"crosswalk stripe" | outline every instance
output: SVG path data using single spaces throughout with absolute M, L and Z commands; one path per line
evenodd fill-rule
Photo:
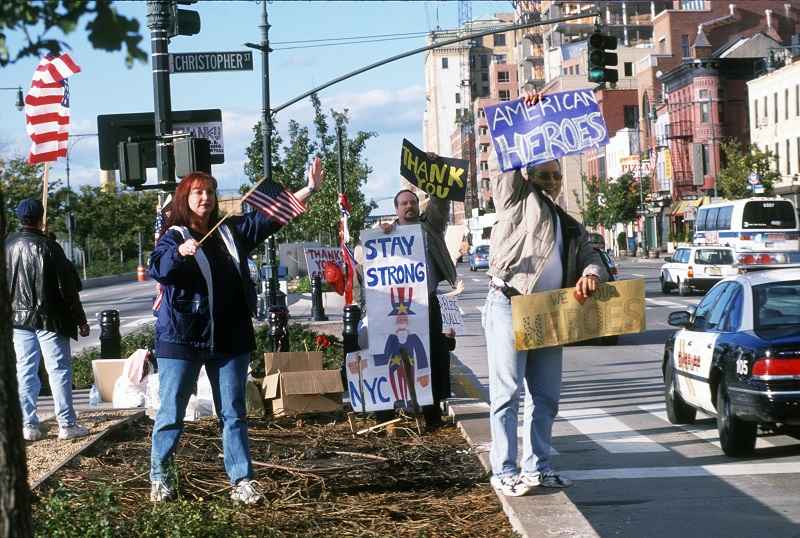
M 695 424 L 683 425 L 672 425 L 703 440 L 708 442 L 721 449 L 716 423 L 706 425 L 699 425 Z M 643 405 L 638 407 L 657 417 L 665 422 L 670 423 L 666 412 L 666 408 L 662 405 Z M 764 448 L 780 446 L 780 444 L 772 442 L 769 438 L 758 437 L 756 441 L 756 448 Z
M 564 470 L 563 474 L 574 480 L 596 480 L 629 479 L 703 477 L 721 477 L 778 474 L 793 474 L 800 473 L 800 463 L 757 463 L 749 462 L 744 464 L 738 463 L 728 463 L 681 467 L 677 466 L 663 467 L 602 469 L 590 470 Z
M 668 449 L 646 437 L 641 435 L 618 419 L 597 408 L 587 409 L 569 409 L 560 411 L 559 415 L 567 420 L 582 433 L 612 453 L 666 452 Z

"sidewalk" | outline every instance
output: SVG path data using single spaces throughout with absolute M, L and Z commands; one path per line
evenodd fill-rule
M 460 368 L 466 361 L 486 359 L 485 337 L 482 331 L 473 331 L 474 334 L 459 337 L 457 349 L 452 360 L 451 374 L 454 397 L 446 401 L 446 411 L 453 419 L 487 471 L 487 484 L 490 471 L 489 453 L 491 442 L 488 404 L 483 397 L 481 389 L 466 375 L 462 374 Z M 512 498 L 497 494 L 507 516 L 515 531 L 524 537 L 542 536 L 542 529 L 569 529 L 569 536 L 593 537 L 598 536 L 588 522 L 568 499 L 563 491 L 534 491 L 529 496 Z M 329 291 L 323 294 L 323 308 L 328 320 L 312 320 L 312 303 L 311 294 L 291 294 L 287 298 L 291 322 L 314 325 L 329 333 L 340 334 L 342 329 L 342 319 L 343 297 Z M 93 411 L 114 409 L 110 402 L 102 402 L 96 406 L 89 405 L 89 389 L 73 390 L 74 406 L 78 414 Z M 41 421 L 53 417 L 53 397 L 40 397 L 38 401 L 38 413 Z M 642 262 L 660 262 L 656 260 L 641 259 Z

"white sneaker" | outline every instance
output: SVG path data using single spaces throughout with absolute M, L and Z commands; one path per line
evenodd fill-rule
M 58 437 L 62 440 L 67 440 L 82 437 L 90 434 L 87 428 L 75 425 L 76 426 L 59 427 L 59 433 Z
M 519 478 L 522 482 L 531 487 L 539 486 L 547 488 L 566 488 L 572 486 L 572 481 L 564 476 L 557 474 L 555 471 L 551 470 L 541 474 L 527 475 L 523 475 Z
M 490 482 L 495 489 L 502 492 L 506 496 L 514 497 L 523 496 L 529 493 L 531 489 L 528 485 L 521 481 L 519 475 L 511 475 L 513 476 L 501 477 L 492 476 Z
M 155 481 L 151 483 L 151 489 L 150 500 L 153 502 L 167 502 L 175 500 L 175 494 L 166 483 L 159 481 Z
M 25 440 L 30 441 L 35 441 L 41 439 L 42 435 L 40 430 L 38 427 L 34 427 L 24 426 L 23 429 L 23 436 Z
M 231 498 L 236 501 L 242 502 L 248 505 L 258 503 L 264 499 L 263 495 L 256 489 L 256 486 L 261 487 L 260 483 L 255 480 L 243 479 L 234 488 L 231 494 Z

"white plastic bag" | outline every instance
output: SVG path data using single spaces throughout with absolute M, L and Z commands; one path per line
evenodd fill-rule
M 128 408 L 141 407 L 145 405 L 147 386 L 147 382 L 136 385 L 132 384 L 126 376 L 122 375 L 116 380 L 112 400 L 114 408 Z
M 211 416 L 215 415 L 211 385 L 204 365 L 200 371 L 197 384 L 196 406 L 195 411 L 197 416 Z
M 159 394 L 159 380 L 158 373 L 154 373 L 149 375 L 147 379 L 146 400 L 146 409 L 156 411 L 160 408 L 161 402 Z

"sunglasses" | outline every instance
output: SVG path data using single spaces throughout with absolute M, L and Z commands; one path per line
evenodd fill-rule
M 541 180 L 548 180 L 552 179 L 556 181 L 562 180 L 562 176 L 561 172 L 555 172 L 541 171 L 535 173 L 535 178 Z

